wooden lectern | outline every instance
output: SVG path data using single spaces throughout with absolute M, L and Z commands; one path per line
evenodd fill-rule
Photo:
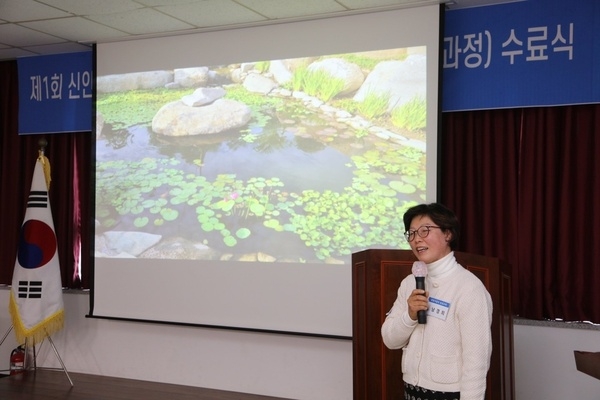
M 411 250 L 366 250 L 352 254 L 353 316 L 353 384 L 354 400 L 396 400 L 404 398 L 401 368 L 402 350 L 388 350 L 383 343 L 380 331 L 386 313 L 390 310 L 397 295 L 397 290 L 403 278 L 411 274 L 412 264 L 416 259 Z M 481 279 L 489 292 L 493 302 L 492 335 L 493 349 L 491 359 L 491 365 L 487 378 L 486 400 L 514 400 L 513 326 L 511 296 L 511 281 L 509 265 L 495 258 L 455 251 L 457 261 Z

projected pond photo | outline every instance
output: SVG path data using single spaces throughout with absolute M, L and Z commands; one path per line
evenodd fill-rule
M 421 47 L 206 67 L 195 66 L 178 69 L 100 76 L 97 81 L 96 203 L 95 257 L 195 259 L 308 263 L 347 263 L 352 252 L 370 248 L 404 248 L 402 216 L 408 207 L 425 200 L 426 57 Z

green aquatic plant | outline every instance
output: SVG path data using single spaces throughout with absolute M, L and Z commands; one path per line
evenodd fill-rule
M 358 65 L 361 69 L 370 71 L 374 69 L 377 64 L 382 60 L 376 59 L 368 56 L 355 53 L 349 53 L 347 54 L 337 55 L 336 57 L 344 59 L 349 62 Z
M 348 97 L 342 97 L 340 98 L 336 98 L 331 100 L 331 105 L 342 110 L 344 110 L 351 114 L 357 114 L 358 110 L 359 102 L 358 102 L 352 98 Z
M 337 55 L 336 57 L 342 58 L 350 62 L 359 66 L 362 70 L 371 71 L 375 68 L 377 64 L 383 61 L 396 60 L 402 60 L 406 59 L 407 55 L 406 53 L 402 54 L 398 54 L 395 50 L 394 52 L 386 54 L 382 54 L 386 52 L 385 51 L 379 52 L 378 56 L 374 58 L 371 54 L 365 53 L 353 53 Z
M 134 226 L 138 228 L 140 228 L 145 226 L 148 224 L 149 220 L 147 217 L 139 217 L 134 220 Z
M 357 106 L 357 109 L 360 114 L 366 118 L 370 119 L 374 119 L 382 116 L 386 114 L 390 98 L 390 94 L 379 94 L 368 92 L 363 101 L 359 102 Z
M 310 70 L 302 66 L 295 71 L 292 80 L 292 88 L 296 91 L 303 91 L 308 95 L 316 97 L 325 102 L 331 100 L 340 93 L 341 93 L 344 88 L 345 84 L 343 79 L 333 77 L 333 76 L 326 71 L 321 69 L 314 70 Z
M 305 66 L 301 66 L 294 71 L 291 81 L 291 89 L 294 91 L 300 91 L 302 90 L 304 86 L 304 82 L 309 72 L 308 73 L 308 68 Z
M 355 184 L 341 193 L 330 191 L 319 192 L 309 190 L 302 193 L 296 204 L 303 210 L 292 215 L 290 221 L 306 246 L 314 250 L 317 258 L 321 260 L 349 255 L 357 249 L 363 249 L 374 245 L 391 247 L 397 245 L 403 229 L 401 210 L 404 206 L 393 195 L 394 191 L 387 189 L 384 185 L 378 184 L 377 188 L 370 187 L 359 182 L 360 178 L 355 178 Z
M 252 143 L 256 141 L 257 137 L 257 136 L 248 131 L 244 131 L 240 136 L 240 140 L 241 140 L 247 143 Z
M 243 85 L 236 84 L 226 86 L 226 91 L 225 98 L 241 102 L 253 108 L 268 107 L 274 107 L 281 103 L 284 100 L 274 97 L 261 95 L 263 94 L 248 91 Z
M 420 129 L 424 129 L 426 126 L 426 100 L 420 97 L 415 97 L 405 104 L 394 108 L 391 113 L 391 121 L 394 125 L 404 129 L 414 131 Z
M 342 91 L 344 87 L 344 82 L 342 79 L 333 77 L 328 72 L 318 69 L 313 71 L 309 70 L 306 74 L 303 81 L 303 90 L 308 94 L 316 97 L 323 101 L 329 101 Z
M 402 215 L 407 203 L 400 194 L 416 197 L 425 186 L 424 155 L 418 149 L 385 142 L 376 148 L 352 157 L 347 166 L 354 173 L 351 185 L 340 191 L 324 190 L 307 190 L 300 193 L 286 190 L 286 183 L 276 177 L 253 177 L 241 180 L 236 174 L 220 174 L 210 180 L 196 173 L 182 162 L 172 158 L 146 158 L 135 161 L 106 161 L 98 163 L 97 182 L 97 220 L 107 229 L 113 228 L 119 219 L 130 225 L 130 229 L 148 230 L 154 232 L 182 223 L 195 230 L 200 240 L 207 245 L 217 248 L 222 247 L 234 249 L 244 241 L 257 240 L 265 229 L 288 235 L 295 235 L 319 259 L 325 261 L 346 256 L 354 251 L 375 245 L 395 247 L 402 234 Z M 189 218 L 190 211 L 196 218 Z
M 380 171 L 384 173 L 402 176 L 420 176 L 425 177 L 425 170 L 424 166 L 425 154 L 421 151 L 409 146 L 399 146 L 401 147 L 375 149 L 367 151 L 360 155 L 353 156 L 352 160 L 357 169 L 363 169 L 373 176 L 373 172 Z
M 107 227 L 114 220 L 107 211 L 111 206 L 118 214 L 135 216 L 133 226 L 140 230 L 150 225 L 149 215 L 155 214 L 152 225 L 161 226 L 181 218 L 175 206 L 194 206 L 200 230 L 207 233 L 218 232 L 225 247 L 234 247 L 241 241 L 252 237 L 254 221 L 261 220 L 263 226 L 276 232 L 289 232 L 298 235 L 308 248 L 313 249 L 317 258 L 323 260 L 347 255 L 354 250 L 375 244 L 392 246 L 401 234 L 401 221 L 397 220 L 402 214 L 397 210 L 402 206 L 397 199 L 397 192 L 410 192 L 406 183 L 392 180 L 388 185 L 382 183 L 382 175 L 359 168 L 352 185 L 341 193 L 327 190 L 322 192 L 308 190 L 299 194 L 283 192 L 284 183 L 277 178 L 254 177 L 245 181 L 238 179 L 232 174 L 219 175 L 212 183 L 204 177 L 187 174 L 172 168 L 171 160 L 145 160 L 129 163 L 125 169 L 122 161 L 101 163 L 98 178 L 99 195 L 97 200 Z M 240 226 L 232 233 L 227 226 Z
M 263 73 L 268 71 L 270 67 L 270 61 L 259 61 L 254 64 L 254 69 L 258 71 L 259 73 Z
M 98 93 L 96 102 L 97 108 L 101 110 L 105 123 L 113 125 L 113 130 L 124 129 L 133 126 L 143 124 L 150 124 L 153 118 L 161 107 L 170 102 L 180 100 L 184 95 L 191 94 L 194 90 L 189 88 L 181 89 L 172 89 L 161 88 L 149 90 L 137 90 L 109 93 Z
M 261 94 L 248 91 L 241 85 L 228 85 L 225 98 L 241 102 L 249 106 L 252 111 L 252 121 L 251 126 L 255 128 L 261 128 L 265 126 L 271 121 L 273 112 L 283 104 L 283 99 L 272 96 L 265 96 Z M 239 139 L 248 143 L 252 142 L 256 139 L 250 128 L 242 131 L 243 135 Z

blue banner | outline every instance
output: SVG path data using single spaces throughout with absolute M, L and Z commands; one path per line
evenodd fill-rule
M 488 6 L 446 11 L 442 64 L 443 70 L 442 111 L 451 111 L 593 103 L 600 103 L 600 85 L 597 72 L 600 67 L 600 56 L 599 23 L 600 3 L 596 0 L 529 0 Z
M 82 132 L 91 131 L 92 122 L 93 58 L 91 52 L 84 52 L 21 58 L 17 60 L 19 88 L 19 124 L 18 131 L 20 135 L 48 133 Z

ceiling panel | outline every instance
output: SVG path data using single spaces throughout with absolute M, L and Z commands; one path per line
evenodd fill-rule
M 41 31 L 33 30 L 21 25 L 11 24 L 0 25 L 0 40 L 3 44 L 18 47 L 22 47 L 32 45 L 38 45 L 64 42 L 65 40 L 48 34 Z
M 332 0 L 304 0 L 300 2 L 295 0 L 237 0 L 238 3 L 266 17 L 271 19 L 290 18 L 294 18 L 300 15 L 315 15 L 348 11 L 348 8 L 342 6 L 339 2 Z
M 99 14 L 107 14 L 128 11 L 144 7 L 143 5 L 135 1 L 129 0 L 37 0 L 38 3 L 45 4 L 70 13 L 74 15 L 78 15 L 83 16 Z M 10 2 L 16 2 L 22 0 L 7 0 Z
M 0 61 L 25 56 L 77 51 L 88 48 L 90 43 L 121 40 L 166 34 L 175 34 L 273 23 L 347 14 L 444 3 L 450 8 L 460 8 L 527 0 L 0 0 Z
M 180 31 L 194 28 L 194 26 L 179 19 L 173 18 L 149 7 L 117 13 L 92 15 L 88 18 L 101 24 L 116 29 L 129 35 L 136 35 L 151 34 L 156 32 L 156 27 L 160 26 L 161 32 L 167 32 Z
M 18 22 L 44 19 L 65 17 L 71 15 L 68 13 L 33 0 L 3 0 L 0 5 L 0 15 L 2 15 L 2 20 L 10 22 Z
M 38 31 L 45 32 L 69 41 L 78 42 L 86 42 L 99 40 L 116 38 L 126 36 L 126 33 L 95 22 L 82 17 L 70 17 L 60 19 L 44 20 L 22 23 L 21 25 Z
M 231 0 L 206 0 L 199 2 L 195 2 L 173 6 L 158 6 L 156 9 L 169 15 L 187 22 L 199 28 L 238 24 L 252 23 L 262 21 L 267 21 L 266 17 Z

